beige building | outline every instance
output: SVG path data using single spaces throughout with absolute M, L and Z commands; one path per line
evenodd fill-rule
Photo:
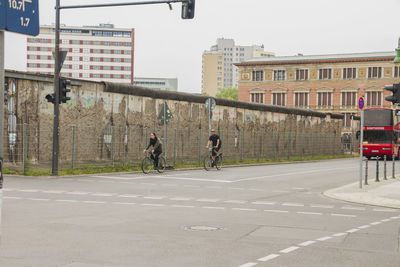
M 210 96 L 214 96 L 223 88 L 224 68 L 223 66 L 224 62 L 224 57 L 222 53 L 214 52 L 208 52 L 203 54 L 202 65 L 203 72 L 202 73 L 202 80 L 203 94 L 206 94 Z

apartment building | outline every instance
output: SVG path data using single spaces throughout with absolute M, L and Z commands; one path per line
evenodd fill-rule
M 357 103 L 360 96 L 365 97 L 367 107 L 391 107 L 391 103 L 385 100 L 385 96 L 392 94 L 382 88 L 386 85 L 400 82 L 400 64 L 393 62 L 397 52 L 380 52 L 324 55 L 313 55 L 307 56 L 303 55 L 252 59 L 237 64 L 240 76 L 239 85 L 239 100 L 276 105 L 295 107 L 337 113 L 345 114 L 344 127 L 350 127 L 350 115 L 358 113 Z
M 79 27 L 62 25 L 60 35 L 60 45 L 61 49 L 68 52 L 61 71 L 62 76 L 97 81 L 106 81 L 122 83 L 129 83 L 133 84 L 134 62 L 134 29 L 122 29 L 116 28 L 111 24 L 101 24 L 97 26 L 87 26 Z M 39 35 L 35 37 L 27 37 L 27 71 L 44 74 L 54 74 L 54 59 L 52 54 L 54 50 L 55 30 L 54 25 L 50 26 L 41 26 Z
M 178 79 L 176 78 L 152 78 L 138 77 L 134 77 L 134 85 L 137 86 L 146 87 L 159 90 L 174 91 L 178 91 Z

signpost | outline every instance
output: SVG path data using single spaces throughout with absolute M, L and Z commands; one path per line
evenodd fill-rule
M 362 176 L 363 158 L 363 139 L 364 121 L 364 108 L 365 102 L 363 97 L 360 97 L 358 102 L 358 106 L 361 112 L 360 124 L 360 169 L 359 173 L 360 177 L 359 184 L 360 188 L 362 188 Z

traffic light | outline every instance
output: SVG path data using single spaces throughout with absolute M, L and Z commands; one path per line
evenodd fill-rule
M 45 97 L 48 102 L 55 104 L 55 97 L 54 93 L 52 94 L 47 94 Z
M 172 112 L 171 111 L 166 103 L 164 103 L 162 108 L 159 114 L 158 118 L 160 121 L 160 123 L 161 125 L 168 124 L 171 118 L 173 118 Z M 165 113 L 165 117 L 164 115 Z
M 181 15 L 182 19 L 192 19 L 194 18 L 195 6 L 195 0 L 187 0 L 186 2 L 182 2 L 182 11 Z
M 400 104 L 400 84 L 394 84 L 392 85 L 388 85 L 384 86 L 384 89 L 392 92 L 392 94 L 391 96 L 387 96 L 386 95 L 385 100 L 388 101 L 392 102 L 392 104 Z
M 70 100 L 72 99 L 66 95 L 68 94 L 66 93 L 71 92 L 71 89 L 67 88 L 71 83 L 71 81 L 67 79 L 60 79 L 60 103 L 65 103 Z

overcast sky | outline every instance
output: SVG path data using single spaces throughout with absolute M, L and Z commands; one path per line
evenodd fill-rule
M 201 76 L 202 52 L 215 43 L 218 37 L 233 38 L 238 45 L 265 44 L 265 50 L 275 52 L 277 56 L 294 55 L 298 53 L 309 54 L 323 54 L 357 52 L 390 51 L 395 49 L 400 33 L 400 22 L 398 14 L 400 7 L 400 0 L 285 0 L 274 1 L 266 0 L 196 0 L 195 20 L 184 20 L 180 18 L 181 4 L 173 4 L 173 11 L 170 11 L 167 5 L 159 5 L 69 10 L 61 10 L 61 23 L 71 26 L 94 25 L 101 23 L 113 23 L 117 28 L 136 28 L 135 76 L 146 77 L 178 77 L 179 91 L 200 93 L 201 89 Z M 6 33 L 6 53 L 5 64 L 7 69 L 26 70 L 26 37 L 18 34 Z M 40 24 L 54 24 L 54 10 L 55 0 L 40 0 Z M 96 0 L 61 0 L 62 5 L 89 3 L 130 2 L 135 0 L 116 0 L 112 1 Z

